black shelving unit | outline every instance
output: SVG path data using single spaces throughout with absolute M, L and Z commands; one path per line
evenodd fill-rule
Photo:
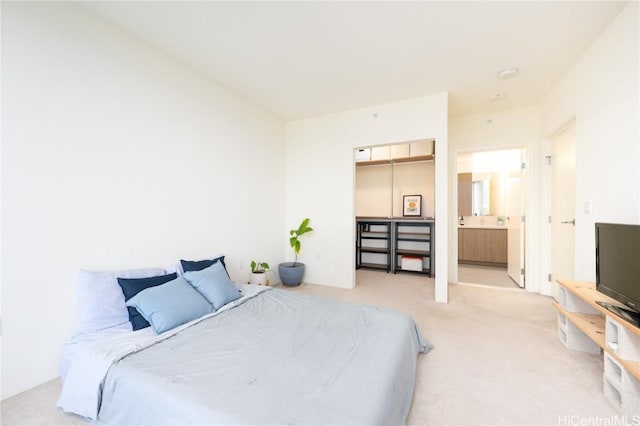
M 434 221 L 399 221 L 394 222 L 393 267 L 393 273 L 405 272 L 425 274 L 431 277 L 434 275 L 434 256 L 435 252 L 434 247 Z M 402 256 L 410 256 L 422 259 L 422 269 L 419 271 L 406 270 L 401 268 L 401 262 Z
M 357 221 L 357 228 L 356 251 L 356 269 L 364 268 L 391 271 L 391 221 Z M 368 259 L 363 260 L 363 254 L 371 254 Z

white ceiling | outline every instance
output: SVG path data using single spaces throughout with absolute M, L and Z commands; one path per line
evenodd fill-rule
M 626 5 L 626 1 L 439 2 L 368 2 L 298 2 L 128 1 L 79 2 L 91 13 L 98 15 L 202 73 L 212 80 L 286 119 L 308 117 L 448 91 L 450 95 L 450 114 L 455 115 L 493 111 L 537 103 Z M 497 80 L 496 73 L 505 67 L 518 67 L 521 71 L 515 79 Z M 501 101 L 488 101 L 489 96 L 500 93 L 506 96 Z

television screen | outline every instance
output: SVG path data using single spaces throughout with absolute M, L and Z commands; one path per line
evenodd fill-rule
M 640 311 L 640 225 L 632 225 L 601 223 L 596 223 L 596 286 L 597 290 L 609 296 L 623 304 L 631 310 L 636 312 Z

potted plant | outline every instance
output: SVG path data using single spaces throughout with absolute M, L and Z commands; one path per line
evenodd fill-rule
M 266 262 L 258 262 L 251 260 L 251 269 L 252 273 L 251 275 L 250 284 L 264 285 L 268 285 L 267 272 L 271 270 L 269 264 Z
M 279 273 L 283 285 L 288 286 L 296 286 L 300 284 L 304 274 L 305 266 L 302 262 L 297 262 L 297 257 L 300 252 L 301 246 L 299 238 L 303 235 L 314 230 L 309 225 L 310 218 L 305 218 L 301 223 L 297 229 L 290 230 L 290 235 L 289 242 L 294 251 L 294 262 L 284 262 L 279 264 Z

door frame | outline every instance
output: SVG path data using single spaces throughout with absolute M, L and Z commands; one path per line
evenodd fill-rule
M 451 282 L 455 283 L 459 283 L 458 270 L 458 187 L 457 183 L 458 169 L 458 158 L 460 154 L 473 152 L 496 151 L 518 149 L 523 150 L 523 155 L 527 160 L 527 183 L 524 190 L 525 210 L 523 213 L 526 218 L 524 225 L 525 244 L 524 245 L 524 256 L 525 272 L 524 277 L 525 285 L 523 289 L 533 292 L 541 292 L 539 287 L 535 285 L 535 276 L 534 265 L 529 254 L 536 252 L 534 245 L 537 242 L 532 238 L 534 227 L 533 225 L 534 221 L 531 209 L 533 204 L 533 196 L 532 189 L 533 185 L 531 185 L 533 156 L 532 147 L 526 144 L 512 145 L 486 145 L 474 147 L 457 148 L 452 154 L 450 166 L 453 176 L 453 183 L 451 193 L 453 210 L 450 215 L 452 227 L 452 237 L 449 243 L 451 249 L 449 258 L 451 262 L 450 274 Z
M 541 187 L 540 210 L 542 214 L 540 232 L 540 264 L 541 270 L 540 283 L 540 294 L 554 297 L 555 277 L 551 277 L 551 246 L 552 242 L 551 225 L 548 218 L 552 215 L 552 168 L 548 162 L 548 158 L 551 158 L 553 154 L 553 140 L 570 126 L 576 125 L 576 143 L 577 141 L 577 123 L 576 116 L 572 115 L 542 139 L 541 146 L 541 162 L 540 183 Z

